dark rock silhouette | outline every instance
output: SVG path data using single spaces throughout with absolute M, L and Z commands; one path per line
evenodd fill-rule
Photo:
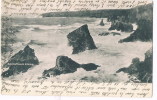
M 112 24 L 110 28 L 108 29 L 111 30 L 115 30 L 125 32 L 129 32 L 133 31 L 133 26 L 130 24 L 118 21 L 116 22 L 112 22 Z
M 101 36 L 105 36 L 110 35 L 110 32 L 102 32 L 104 33 L 100 33 L 97 35 Z
M 137 31 L 136 29 L 134 33 L 133 33 L 128 37 L 119 41 L 119 43 L 126 42 L 131 42 L 139 40 L 142 41 L 148 41 L 152 40 L 153 32 L 153 22 L 149 20 L 146 20 L 142 19 L 140 20 L 139 20 L 137 24 L 138 26 Z
M 114 32 L 104 32 L 97 35 L 102 36 L 112 35 L 114 36 L 118 35 L 122 35 L 120 33 Z
M 20 50 L 20 51 L 10 58 L 10 60 L 3 66 L 9 69 L 8 70 L 2 73 L 2 77 L 8 77 L 13 75 L 18 74 L 21 72 L 26 72 L 27 70 L 35 65 L 38 65 L 39 63 L 38 59 L 35 55 L 33 48 L 32 50 L 28 45 L 23 49 L 25 50 Z
M 146 52 L 145 55 L 145 59 L 144 61 L 140 61 L 139 58 L 135 58 L 132 60 L 132 64 L 127 68 L 126 69 L 125 67 L 120 69 L 115 73 L 118 73 L 122 71 L 125 73 L 127 73 L 132 76 L 134 76 L 143 83 L 151 83 L 152 81 L 152 67 L 153 55 L 152 48 Z
M 140 19 L 154 20 L 153 19 L 153 3 L 149 3 L 149 4 L 137 6 L 131 9 L 129 9 L 126 11 L 125 12 L 121 11 L 121 15 L 120 12 L 117 16 L 117 14 L 113 14 L 117 12 L 116 11 L 112 11 L 115 12 L 113 13 L 112 14 L 107 16 L 106 19 L 107 17 L 107 21 L 112 22 L 118 21 L 127 22 L 134 23 L 138 21 Z
M 92 37 L 91 36 L 89 32 L 87 24 L 85 25 L 84 25 L 77 29 L 67 35 L 68 41 L 69 41 L 69 45 L 73 47 L 73 51 L 72 54 L 76 54 L 82 52 L 86 50 L 96 49 L 96 47 Z
M 35 57 L 34 49 L 30 48 L 28 45 L 23 49 L 25 50 L 21 50 L 13 56 L 12 56 L 8 62 L 9 63 L 26 63 L 35 64 L 39 64 L 39 62 L 36 56 Z
M 99 25 L 102 26 L 104 26 L 105 25 L 103 21 L 103 19 L 102 19 Z
M 86 64 L 80 64 L 74 61 L 70 58 L 69 58 L 66 56 L 58 56 L 56 60 L 56 66 L 53 68 L 46 70 L 44 70 L 43 75 L 43 77 L 47 77 L 60 75 L 61 74 L 73 73 L 73 72 L 77 71 L 77 68 L 82 68 L 86 70 L 87 71 L 96 70 L 99 66 L 92 63 Z
M 87 71 L 96 70 L 98 66 L 99 67 L 100 66 L 93 64 L 95 63 L 91 63 L 87 64 L 82 64 L 79 66 Z

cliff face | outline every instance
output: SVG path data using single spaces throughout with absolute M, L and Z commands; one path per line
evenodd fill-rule
M 67 36 L 69 43 L 69 45 L 73 47 L 73 50 L 72 54 L 76 54 L 82 52 L 86 50 L 96 49 L 96 47 L 92 37 L 91 36 L 89 32 L 88 27 L 87 25 L 84 25 L 79 28 L 68 34 Z
M 108 19 L 108 21 L 114 22 L 118 20 L 118 21 L 125 22 L 135 23 L 140 20 L 143 19 L 152 21 L 153 19 L 153 4 L 151 3 L 152 4 L 143 5 L 135 7 L 136 8 L 128 9 L 124 14 L 120 15 L 121 14 L 117 15 L 114 15 L 114 14 L 107 17 Z
M 39 63 L 38 59 L 35 55 L 35 54 L 34 50 L 27 45 L 24 49 L 25 50 L 20 50 L 20 51 L 10 58 L 10 60 L 2 67 L 7 67 L 8 69 L 8 70 L 2 73 L 2 77 L 8 77 L 13 75 L 18 74 L 21 72 L 26 72 L 27 70 L 35 65 L 38 65 Z
M 136 23 L 138 26 L 137 30 L 136 30 L 128 37 L 119 41 L 120 43 L 125 42 L 130 42 L 137 41 L 137 40 L 146 42 L 147 41 L 151 41 L 153 37 L 153 4 L 147 4 L 149 5 L 145 5 L 141 6 L 131 9 L 129 16 L 129 21 L 132 22 L 136 22 Z
M 152 4 L 142 5 L 131 9 L 129 15 L 129 20 L 130 22 L 134 22 L 138 21 L 142 19 L 153 21 L 153 4 L 151 3 Z
M 149 41 L 151 41 L 153 37 L 153 22 L 149 20 L 142 19 L 140 20 L 139 20 L 137 24 L 138 26 L 138 28 L 128 37 L 119 41 L 120 43 L 125 42 L 131 42 L 139 40 L 142 41 L 146 41 L 144 42 Z
M 121 71 L 125 73 L 127 73 L 131 76 L 133 76 L 137 78 L 139 80 L 141 81 L 139 82 L 147 83 L 151 83 L 152 81 L 152 70 L 153 64 L 152 66 L 153 60 L 153 53 L 152 48 L 145 53 L 145 57 L 144 61 L 140 61 L 139 58 L 135 58 L 132 60 L 132 64 L 128 67 L 127 68 L 125 67 L 118 70 L 117 73 L 121 72 Z

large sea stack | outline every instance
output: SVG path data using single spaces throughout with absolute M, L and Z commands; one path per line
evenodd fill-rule
M 73 51 L 72 54 L 76 54 L 82 52 L 86 50 L 96 49 L 96 47 L 92 37 L 91 36 L 89 31 L 88 28 L 87 24 L 84 25 L 77 29 L 67 35 L 68 40 L 69 44 L 69 45 L 73 47 Z
M 58 56 L 56 60 L 56 66 L 53 68 L 47 69 L 49 70 L 44 70 L 43 75 L 43 77 L 47 77 L 60 75 L 63 74 L 72 73 L 78 70 L 76 69 L 78 68 L 82 68 L 87 71 L 96 70 L 99 66 L 92 63 L 86 64 L 80 64 L 74 61 L 70 58 L 69 58 L 66 56 Z
M 129 73 L 128 74 L 135 77 L 139 80 L 141 81 L 139 82 L 146 83 L 151 83 L 152 81 L 152 68 L 153 64 L 152 66 L 153 60 L 153 53 L 152 48 L 145 53 L 145 57 L 144 61 L 140 61 L 139 58 L 135 58 L 132 60 L 132 64 L 128 67 L 127 68 L 125 67 L 118 70 L 117 73 L 121 72 L 121 71 L 125 73 Z
M 19 74 L 21 71 L 22 73 L 27 71 L 27 70 L 35 65 L 38 65 L 39 63 L 38 58 L 35 56 L 34 49 L 30 48 L 28 45 L 23 49 L 25 50 L 20 50 L 20 51 L 10 58 L 10 59 L 3 67 L 9 68 L 8 69 L 8 70 L 2 73 L 2 77 L 7 77 L 17 74 Z

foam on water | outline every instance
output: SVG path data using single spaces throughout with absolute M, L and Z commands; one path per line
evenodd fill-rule
M 15 49 L 17 46 L 15 46 L 14 50 L 14 51 L 18 52 L 17 51 L 24 48 L 31 40 L 36 40 L 41 42 L 42 43 L 46 43 L 46 45 L 42 46 L 34 44 L 35 45 L 31 44 L 30 47 L 34 49 L 36 55 L 40 62 L 40 64 L 35 66 L 27 71 L 26 73 L 22 73 L 18 75 L 9 78 L 12 79 L 16 79 L 23 80 L 27 78 L 30 78 L 34 80 L 38 80 L 39 77 L 41 77 L 44 70 L 49 69 L 55 67 L 56 60 L 57 56 L 64 55 L 69 57 L 75 61 L 81 64 L 92 63 L 94 63 L 101 66 L 96 70 L 92 71 L 88 71 L 88 72 L 81 68 L 79 68 L 76 72 L 67 74 L 63 74 L 55 77 L 52 77 L 46 80 L 78 80 L 83 79 L 87 81 L 108 82 L 116 82 L 118 81 L 123 82 L 128 81 L 128 78 L 126 74 L 122 73 L 115 75 L 115 73 L 118 69 L 123 67 L 127 67 L 130 65 L 133 58 L 138 57 L 141 59 L 139 60 L 144 60 L 144 53 L 152 46 L 151 42 L 139 42 L 141 41 L 134 42 L 122 43 L 118 43 L 119 40 L 124 38 L 130 35 L 132 33 L 125 33 L 120 32 L 122 36 L 98 36 L 98 34 L 102 32 L 107 31 L 110 25 L 110 23 L 109 23 L 104 26 L 98 26 L 98 22 L 99 23 L 101 19 L 99 19 L 92 23 L 89 23 L 88 26 L 89 30 L 98 49 L 91 50 L 87 50 L 84 52 L 78 54 L 72 55 L 72 47 L 69 47 L 67 42 L 67 34 L 75 29 L 76 29 L 82 25 L 84 24 L 80 23 L 76 23 L 68 26 L 62 26 L 56 25 L 50 26 L 38 25 L 32 26 L 34 25 L 26 25 L 31 28 L 21 30 L 21 32 L 17 33 L 17 37 L 23 41 L 14 45 L 19 45 L 18 46 L 18 49 Z M 39 27 L 37 28 L 42 29 L 44 30 L 35 31 L 31 30 L 35 27 Z M 117 32 L 119 31 L 115 31 L 113 32 Z

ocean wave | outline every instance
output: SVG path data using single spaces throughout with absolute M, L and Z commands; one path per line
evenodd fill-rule
M 26 29 L 22 29 L 18 34 L 17 32 L 17 38 L 21 39 L 23 41 L 20 43 L 15 45 L 18 45 L 18 49 L 15 49 L 16 52 L 20 50 L 20 48 L 23 48 L 25 44 L 30 44 L 31 48 L 33 48 L 37 57 L 40 61 L 40 64 L 35 66 L 31 69 L 29 69 L 26 73 L 22 73 L 13 77 L 10 78 L 12 79 L 16 79 L 23 80 L 27 78 L 32 78 L 32 80 L 38 80 L 39 77 L 41 77 L 44 70 L 49 69 L 55 67 L 56 61 L 57 56 L 62 55 L 68 56 L 70 58 L 79 63 L 84 64 L 89 63 L 93 63 L 97 64 L 101 66 L 97 70 L 88 72 L 81 68 L 79 68 L 76 72 L 67 74 L 63 74 L 56 77 L 52 77 L 46 80 L 81 80 L 88 81 L 109 82 L 126 81 L 128 80 L 127 75 L 122 73 L 120 74 L 114 75 L 116 71 L 120 68 L 124 67 L 129 66 L 131 62 L 133 57 L 139 57 L 142 61 L 144 58 L 144 54 L 148 48 L 149 49 L 152 45 L 151 42 L 142 42 L 136 41 L 138 42 L 124 43 L 118 43 L 119 40 L 126 37 L 130 35 L 131 33 L 120 32 L 122 36 L 115 36 L 117 37 L 109 36 L 104 37 L 102 36 L 98 36 L 98 34 L 107 30 L 110 25 L 110 24 L 103 26 L 99 26 L 100 19 L 96 19 L 98 20 L 88 23 L 88 27 L 92 37 L 98 49 L 92 50 L 87 50 L 84 52 L 78 54 L 72 55 L 72 47 L 68 46 L 67 34 L 72 31 L 84 24 L 85 23 L 76 23 L 69 25 L 59 25 L 61 24 L 53 25 L 26 25 L 26 26 L 30 27 Z M 33 28 L 38 28 L 36 29 L 40 31 L 31 31 L 35 29 Z M 118 32 L 114 30 L 113 32 Z

